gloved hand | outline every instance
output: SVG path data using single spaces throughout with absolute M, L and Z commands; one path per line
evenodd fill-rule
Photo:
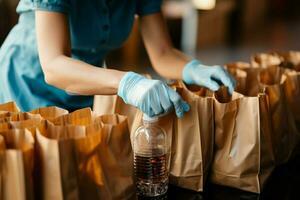
M 174 107 L 178 117 L 182 117 L 184 113 L 189 110 L 189 105 L 173 90 L 161 81 L 157 80 L 151 80 L 133 72 L 129 72 L 124 75 L 119 84 L 118 91 L 118 95 L 123 99 L 125 103 L 130 104 L 138 108 L 150 117 L 168 112 Z
M 197 60 L 192 60 L 185 66 L 182 73 L 183 77 L 183 81 L 188 84 L 194 84 L 205 87 L 213 91 L 217 91 L 221 85 L 227 86 L 231 95 L 234 90 L 235 86 L 235 81 L 234 79 L 223 67 L 219 66 L 207 66 L 202 64 Z

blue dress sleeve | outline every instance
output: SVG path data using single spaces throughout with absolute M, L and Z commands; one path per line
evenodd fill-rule
M 137 9 L 136 13 L 140 16 L 142 16 L 151 14 L 156 13 L 161 11 L 162 0 L 137 0 Z
M 34 10 L 42 10 L 55 12 L 68 13 L 69 13 L 70 9 L 70 0 L 30 0 L 34 2 L 33 3 Z

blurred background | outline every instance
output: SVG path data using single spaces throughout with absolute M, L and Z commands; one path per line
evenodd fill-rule
M 199 59 L 206 64 L 223 64 L 234 61 L 249 61 L 250 55 L 259 52 L 295 50 L 300 50 L 300 0 L 164 0 L 162 11 L 163 11 L 174 45 L 188 54 Z M 142 42 L 139 32 L 138 22 L 136 22 L 130 37 L 122 48 L 110 53 L 107 59 L 108 66 L 113 66 L 119 69 L 128 70 L 133 70 L 144 73 L 154 74 Z M 17 23 L 18 17 L 15 11 L 18 0 L 0 0 L 0 46 L 15 23 Z

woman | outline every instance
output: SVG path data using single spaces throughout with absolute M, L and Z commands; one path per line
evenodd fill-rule
M 188 104 L 182 100 L 180 96 L 161 81 L 148 79 L 136 73 L 101 68 L 106 54 L 113 49 L 120 47 L 131 31 L 135 15 L 139 15 L 140 20 L 141 33 L 148 53 L 154 68 L 163 77 L 171 79 L 181 79 L 188 84 L 195 84 L 206 87 L 216 92 L 221 84 L 229 87 L 231 93 L 234 88 L 234 81 L 226 71 L 221 66 L 205 66 L 196 60 L 192 60 L 181 52 L 173 48 L 160 11 L 161 7 L 161 0 L 95 0 L 91 1 L 67 0 L 21 0 L 16 11 L 20 14 L 19 22 L 12 30 L 0 50 L 0 103 L 14 100 L 24 112 L 38 107 L 54 105 L 70 110 L 91 106 L 93 99 L 92 95 L 103 94 L 117 94 L 127 103 L 137 107 L 150 116 L 161 114 L 168 111 L 174 107 L 178 118 L 190 109 Z

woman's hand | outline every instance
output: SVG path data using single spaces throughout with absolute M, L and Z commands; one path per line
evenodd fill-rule
M 183 81 L 188 84 L 194 84 L 205 87 L 213 91 L 217 91 L 221 85 L 227 86 L 229 89 L 229 93 L 230 91 L 231 95 L 234 90 L 235 86 L 235 81 L 234 79 L 223 67 L 219 66 L 207 66 L 202 64 L 197 60 L 193 60 L 186 64 L 185 66 L 182 73 Z
M 138 108 L 150 117 L 168 112 L 174 107 L 178 117 L 182 117 L 189 109 L 189 105 L 173 90 L 161 81 L 157 80 L 151 80 L 133 72 L 127 72 L 123 77 L 120 82 L 118 90 L 118 94 L 125 102 L 134 106 Z

